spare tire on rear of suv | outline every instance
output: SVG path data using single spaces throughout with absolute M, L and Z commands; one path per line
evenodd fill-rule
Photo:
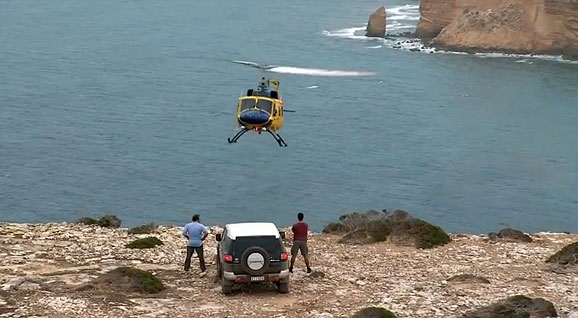
M 241 257 L 241 265 L 243 270 L 247 273 L 251 275 L 261 275 L 267 271 L 269 267 L 270 263 L 270 256 L 266 250 L 258 246 L 254 246 L 245 250 Z

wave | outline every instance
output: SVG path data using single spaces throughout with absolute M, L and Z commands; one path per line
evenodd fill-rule
M 383 47 L 413 52 L 464 55 L 472 55 L 481 58 L 511 58 L 516 59 L 515 63 L 522 63 L 533 64 L 532 60 L 540 60 L 558 62 L 578 65 L 578 61 L 564 59 L 562 56 L 548 55 L 524 54 L 492 53 L 476 53 L 472 54 L 464 52 L 440 50 L 432 47 L 429 47 L 418 38 L 400 37 L 395 39 L 387 38 L 378 38 L 365 36 L 365 32 L 367 23 L 362 26 L 355 26 L 332 31 L 328 30 L 322 30 L 322 34 L 329 37 L 375 42 L 376 41 L 382 42 L 382 45 L 370 46 L 365 47 L 368 49 L 375 49 Z M 392 31 L 407 30 L 414 29 L 419 19 L 419 5 L 404 5 L 397 7 L 386 9 L 387 17 L 386 31 Z

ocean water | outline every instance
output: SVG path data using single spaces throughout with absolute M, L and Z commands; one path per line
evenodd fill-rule
M 454 232 L 485 233 L 509 226 L 528 231 L 578 231 L 578 64 L 553 56 L 511 56 L 496 54 L 462 54 L 424 49 L 417 53 L 408 50 L 421 44 L 393 39 L 368 39 L 362 34 L 370 13 L 384 3 L 388 12 L 388 32 L 412 31 L 419 17 L 417 1 L 314 1 L 267 2 L 251 0 L 241 2 L 104 0 L 100 1 L 37 0 L 0 2 L 0 221 L 23 222 L 72 222 L 83 216 L 115 213 L 127 227 L 142 223 L 183 224 L 197 211 L 208 224 L 245 221 L 274 221 L 280 226 L 290 225 L 301 210 L 314 230 L 348 212 L 372 209 L 402 209 Z M 276 65 L 378 72 L 377 76 L 356 78 L 318 77 L 289 74 L 269 74 L 281 81 L 281 92 L 288 110 L 281 134 L 290 147 L 282 148 L 267 134 L 246 133 L 236 145 L 226 143 L 235 131 L 234 112 L 238 95 L 255 86 L 261 74 L 256 70 L 227 60 L 243 60 Z

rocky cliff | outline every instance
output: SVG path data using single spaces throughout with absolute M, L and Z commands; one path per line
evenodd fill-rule
M 553 303 L 561 318 L 578 318 L 578 276 L 551 268 L 545 261 L 563 247 L 578 240 L 578 235 L 538 233 L 532 235 L 532 241 L 515 243 L 476 235 L 452 235 L 452 243 L 426 250 L 382 242 L 364 245 L 340 244 L 338 235 L 311 233 L 309 247 L 314 273 L 306 274 L 302 256 L 297 261 L 294 273 L 290 279 L 290 294 L 279 296 L 275 287 L 266 285 L 236 290 L 232 296 L 221 295 L 219 283 L 215 282 L 215 234 L 221 230 L 214 227 L 205 244 L 205 257 L 208 262 L 208 275 L 199 277 L 198 260 L 193 260 L 191 272 L 184 272 L 182 268 L 185 255 L 185 242 L 179 227 L 159 227 L 150 234 L 134 234 L 123 228 L 111 229 L 90 225 L 58 224 L 18 224 L 0 223 L 0 317 L 57 317 L 61 318 L 96 317 L 190 317 L 192 309 L 197 317 L 350 318 L 361 309 L 376 304 L 387 308 L 400 318 L 462 318 L 465 313 L 514 295 L 545 298 Z M 123 272 L 127 266 L 149 272 L 162 281 L 164 287 L 160 293 L 148 294 L 135 292 L 123 285 L 131 282 L 115 282 L 106 274 Z M 162 245 L 145 249 L 127 248 L 128 242 L 152 235 L 163 241 Z
M 417 35 L 423 39 L 434 39 L 433 44 L 440 47 L 461 50 L 494 51 L 522 53 L 544 53 L 578 55 L 578 1 L 572 0 L 422 0 L 420 7 L 420 19 L 416 31 Z

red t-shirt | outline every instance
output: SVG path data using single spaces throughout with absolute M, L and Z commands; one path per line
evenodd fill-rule
M 295 223 L 292 227 L 292 230 L 294 234 L 294 241 L 307 241 L 308 228 L 308 224 L 304 222 L 297 222 L 299 223 Z

